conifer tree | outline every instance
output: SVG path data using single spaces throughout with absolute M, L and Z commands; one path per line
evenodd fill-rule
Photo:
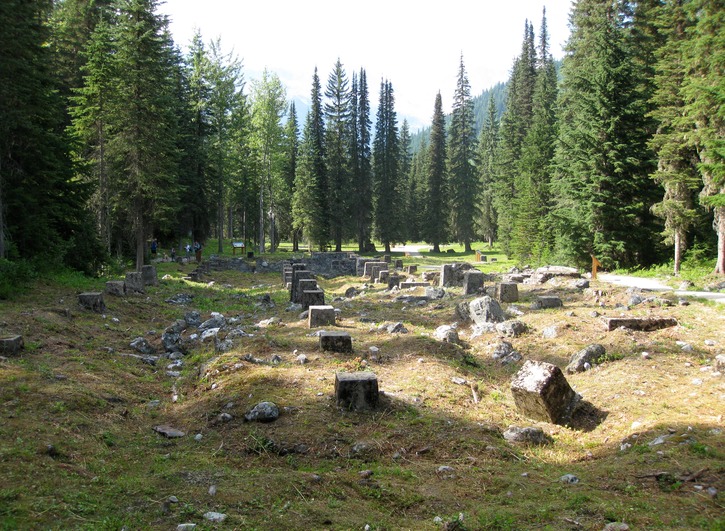
M 723 60 L 725 45 L 725 11 L 721 0 L 694 0 L 687 4 L 687 11 L 694 24 L 688 31 L 689 39 L 684 44 L 684 64 L 687 74 L 682 86 L 684 106 L 683 120 L 692 125 L 686 140 L 698 150 L 700 162 L 698 167 L 704 183 L 700 194 L 701 203 L 714 212 L 714 228 L 718 240 L 715 273 L 725 275 L 725 90 L 723 82 L 725 78 L 725 64 Z
M 556 125 L 555 106 L 557 94 L 557 77 L 555 65 L 549 49 L 546 15 L 544 10 L 537 56 L 536 78 L 532 100 L 532 111 L 531 124 L 522 143 L 518 170 L 514 178 L 514 184 L 516 192 L 513 208 L 513 224 L 511 238 L 511 254 L 522 263 L 533 259 L 540 262 L 553 243 L 550 237 L 551 232 L 547 224 L 547 216 L 550 205 L 549 186 L 551 175 L 551 164 L 556 136 Z
M 295 181 L 295 191 L 293 201 L 294 228 L 305 231 L 312 244 L 322 251 L 329 241 L 330 228 L 327 196 L 328 190 L 325 160 L 325 149 L 324 142 L 325 130 L 322 109 L 322 100 L 320 80 L 315 67 L 312 84 L 311 97 L 312 104 L 307 116 L 300 148 L 300 158 Z
M 605 267 L 651 264 L 655 229 L 650 223 L 649 205 L 654 201 L 652 183 L 649 178 L 651 157 L 646 144 L 647 132 L 646 107 L 635 65 L 631 61 L 634 52 L 631 37 L 632 6 L 630 2 L 603 2 L 596 0 L 581 0 L 572 11 L 572 31 L 562 69 L 563 79 L 559 102 L 559 134 L 555 157 L 555 170 L 552 180 L 552 190 L 555 195 L 554 216 L 559 248 L 564 258 L 582 265 L 589 264 L 590 255 L 595 255 Z
M 400 201 L 398 183 L 400 176 L 400 150 L 398 133 L 397 118 L 394 106 L 394 93 L 391 81 L 381 81 L 379 104 L 375 129 L 375 138 L 373 144 L 373 171 L 374 219 L 375 235 L 383 244 L 386 252 L 390 253 L 391 243 L 402 240 L 399 212 Z
M 406 118 L 404 119 L 399 132 L 399 148 L 400 146 L 399 165 L 398 193 L 401 203 L 401 237 L 405 240 L 411 240 L 410 232 L 412 228 L 411 195 L 411 169 L 412 165 L 411 138 L 409 125 Z
M 325 93 L 327 101 L 324 107 L 326 122 L 325 141 L 326 166 L 328 182 L 329 219 L 332 239 L 337 252 L 341 252 L 343 236 L 348 233 L 349 219 L 349 185 L 351 180 L 350 175 L 350 136 L 349 119 L 351 113 L 350 106 L 350 90 L 346 74 L 342 64 L 338 58 L 329 77 Z
M 354 119 L 352 124 L 354 144 L 351 148 L 355 151 L 351 154 L 352 164 L 351 213 L 355 226 L 355 231 L 359 252 L 365 252 L 371 244 L 372 204 L 373 199 L 372 184 L 371 128 L 369 94 L 365 69 L 361 69 L 357 81 L 355 94 L 356 98 L 355 112 L 351 115 Z
M 501 119 L 494 187 L 494 204 L 496 212 L 498 238 L 504 251 L 508 254 L 511 252 L 511 241 L 514 225 L 514 212 L 513 205 L 517 195 L 515 179 L 521 157 L 521 149 L 531 123 L 536 72 L 536 63 L 533 27 L 526 20 L 521 55 L 515 59 L 508 85 L 508 91 L 505 111 Z
M 684 9 L 684 0 L 674 0 L 661 5 L 657 22 L 659 32 L 667 38 L 657 51 L 656 76 L 656 90 L 651 99 L 655 106 L 652 115 L 658 122 L 657 130 L 649 142 L 658 156 L 658 167 L 652 178 L 664 186 L 664 198 L 652 207 L 653 212 L 665 220 L 664 241 L 674 245 L 674 274 L 679 275 L 682 256 L 687 243 L 686 235 L 697 214 L 694 204 L 694 192 L 699 189 L 701 182 L 697 169 L 698 156 L 694 145 L 681 140 L 689 131 L 690 125 L 679 118 L 683 115 L 684 103 L 680 90 L 685 77 L 682 57 L 687 36 L 686 32 L 689 22 Z
M 492 246 L 496 236 L 497 223 L 494 205 L 496 160 L 496 155 L 498 151 L 498 135 L 499 124 L 496 113 L 494 98 L 490 98 L 487 115 L 480 133 L 478 147 L 478 172 L 480 184 L 480 215 L 477 228 L 484 239 Z
M 477 146 L 474 126 L 473 107 L 470 92 L 470 86 L 461 55 L 457 84 L 455 92 L 448 138 L 448 162 L 450 205 L 451 211 L 451 228 L 454 239 L 463 244 L 467 253 L 471 251 L 471 244 L 475 237 L 474 227 L 478 212 L 477 200 L 479 183 L 474 163 Z
M 294 181 L 298 162 L 299 142 L 299 127 L 295 103 L 292 101 L 289 106 L 287 122 L 285 126 L 284 136 L 285 146 L 284 161 L 282 171 L 283 180 L 285 184 L 285 192 L 278 202 L 280 206 L 279 211 L 279 219 L 281 232 L 289 235 L 292 241 L 293 248 L 293 252 L 299 251 L 299 232 L 293 228 L 292 209 L 292 199 L 294 191 Z
M 423 207 L 425 214 L 422 222 L 421 231 L 423 239 L 433 246 L 433 252 L 440 253 L 440 244 L 446 242 L 448 237 L 448 188 L 446 168 L 446 142 L 445 119 L 442 108 L 442 98 L 439 91 L 435 99 L 429 143 L 427 147 L 426 162 L 425 198 Z

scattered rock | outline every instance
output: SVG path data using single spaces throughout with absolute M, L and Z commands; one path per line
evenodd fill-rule
M 204 519 L 205 519 L 212 522 L 219 523 L 224 522 L 227 517 L 227 515 L 222 513 L 214 512 L 208 512 L 203 515 Z
M 579 483 L 580 481 L 578 477 L 572 474 L 565 474 L 559 478 L 559 481 L 564 483 L 573 484 Z
M 271 422 L 275 420 L 279 417 L 279 410 L 276 404 L 272 402 L 261 402 L 245 414 L 244 417 L 246 421 Z
M 526 331 L 526 325 L 522 321 L 516 320 L 509 320 L 502 323 L 496 324 L 496 329 L 499 334 L 505 337 L 518 337 Z
M 541 361 L 528 360 L 514 377 L 511 384 L 511 389 L 515 403 L 520 412 L 530 418 L 556 424 L 566 424 L 570 419 L 579 397 L 572 389 L 561 371 L 557 366 Z
M 199 327 L 201 324 L 201 317 L 199 312 L 195 310 L 191 310 L 185 314 L 184 319 L 188 326 L 193 327 Z
M 589 368 L 597 363 L 606 353 L 605 348 L 599 344 L 590 344 L 572 356 L 569 364 L 566 368 L 566 372 L 570 374 L 587 370 L 587 364 Z
M 195 529 L 197 525 L 198 524 L 192 523 L 184 523 L 177 525 L 176 531 L 191 531 Z
M 512 344 L 506 341 L 502 341 L 495 346 L 492 354 L 492 358 L 500 362 L 501 364 L 506 365 L 519 362 L 522 358 L 521 354 L 513 348 Z
M 467 384 L 467 380 L 463 378 L 459 377 L 452 377 L 451 379 L 452 383 L 456 384 L 457 385 L 465 385 Z
M 201 332 L 212 329 L 220 329 L 226 325 L 226 321 L 223 315 L 217 314 L 200 324 L 197 328 Z
M 183 293 L 179 293 L 165 300 L 165 302 L 172 304 L 190 304 L 193 300 L 193 295 Z
M 136 337 L 129 345 L 138 352 L 145 355 L 151 355 L 155 354 L 155 350 L 148 342 L 145 338 L 141 337 Z
M 469 303 L 468 307 L 470 319 L 473 320 L 476 325 L 483 325 L 487 323 L 498 323 L 503 322 L 505 318 L 501 307 L 497 301 L 489 296 L 485 296 L 480 298 L 475 299 Z
M 459 344 L 460 340 L 455 325 L 440 325 L 434 332 L 433 336 L 437 339 L 441 341 L 450 343 L 455 344 Z
M 386 332 L 390 334 L 395 334 L 399 333 L 406 334 L 409 332 L 405 327 L 402 322 L 398 322 L 391 324 L 383 324 L 378 327 L 378 332 Z
M 524 427 L 510 426 L 503 432 L 503 436 L 506 441 L 517 443 L 522 443 L 536 445 L 544 445 L 552 443 L 554 441 L 551 437 L 544 433 L 543 429 L 538 427 Z
M 558 335 L 558 330 L 557 326 L 551 326 L 544 328 L 542 332 L 542 337 L 546 339 L 553 339 L 557 337 Z
M 17 335 L 1 338 L 0 339 L 0 354 L 11 356 L 17 356 L 24 347 L 24 341 L 22 336 Z
M 153 427 L 153 430 L 162 435 L 168 438 L 177 438 L 184 437 L 185 433 L 175 428 L 171 427 L 167 425 L 159 425 Z
M 309 361 L 308 360 L 307 356 L 303 353 L 301 354 L 299 354 L 295 359 L 296 363 L 301 364 L 305 364 Z
M 611 522 L 606 524 L 602 531 L 629 531 L 630 527 L 626 523 L 620 522 Z
M 531 307 L 533 310 L 548 309 L 555 308 L 559 308 L 563 306 L 563 304 L 560 298 L 556 296 L 538 296 L 536 302 L 535 300 Z

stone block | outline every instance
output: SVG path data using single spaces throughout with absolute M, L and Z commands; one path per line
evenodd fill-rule
M 563 303 L 559 297 L 555 296 L 539 296 L 536 301 L 532 304 L 532 309 L 536 310 L 541 309 L 546 309 L 559 308 L 563 306 Z
M 499 323 L 504 321 L 505 317 L 502 309 L 497 301 L 488 296 L 485 296 L 471 301 L 468 306 L 470 319 L 472 319 L 476 325 L 482 326 L 488 323 Z
M 307 310 L 310 306 L 317 305 L 325 305 L 324 295 L 324 291 L 320 289 L 315 289 L 313 290 L 307 290 L 302 292 L 300 298 L 299 304 L 302 306 L 303 310 Z
M 405 270 L 407 274 L 413 274 L 417 273 L 417 265 L 408 265 Z
M 363 276 L 372 278 L 372 268 L 377 266 L 381 269 L 387 269 L 387 263 L 378 261 L 368 261 L 370 262 L 365 262 L 363 272 Z
M 555 365 L 539 361 L 528 360 L 514 377 L 511 384 L 511 389 L 515 403 L 520 413 L 532 419 L 564 425 L 569 421 L 578 400 L 578 396 L 570 386 L 561 370 Z
M 670 327 L 677 326 L 677 320 L 673 318 L 651 317 L 647 318 L 605 318 L 606 331 L 613 331 L 620 327 L 624 327 L 629 329 L 641 331 L 652 331 Z
M 484 282 L 484 274 L 480 271 L 474 270 L 464 272 L 463 293 L 465 295 L 476 294 L 483 288 Z
M 159 284 L 157 272 L 156 267 L 152 265 L 143 265 L 142 268 L 141 273 L 144 285 L 145 286 L 156 286 Z
M 388 289 L 392 289 L 394 287 L 398 287 L 400 286 L 401 278 L 398 274 L 393 274 L 388 276 L 387 283 Z
M 441 266 L 440 272 L 439 285 L 442 287 L 459 286 L 463 286 L 464 276 L 465 272 L 475 268 L 469 263 L 453 263 L 451 264 L 445 264 Z
M 103 313 L 106 309 L 103 298 L 103 292 L 86 292 L 78 295 L 78 299 L 80 306 L 86 309 L 93 311 L 97 313 Z
M 308 307 L 308 327 L 312 328 L 329 325 L 335 325 L 336 317 L 334 307 L 330 305 L 313 305 Z
M 390 274 L 389 270 L 385 269 L 380 271 L 379 272 L 375 281 L 379 283 L 387 283 Z
M 127 272 L 125 279 L 126 293 L 145 293 L 145 287 L 142 275 L 140 272 Z
M 304 269 L 294 269 L 293 265 L 293 270 L 290 294 L 290 301 L 295 303 L 299 303 L 300 294 L 301 292 L 299 288 L 299 280 L 314 279 L 314 277 L 311 271 Z
M 496 286 L 496 298 L 501 302 L 506 303 L 510 303 L 517 302 L 519 298 L 517 284 L 515 283 L 501 283 Z
M 6 356 L 17 356 L 24 347 L 24 341 L 22 336 L 17 335 L 0 338 L 0 354 Z
M 340 331 L 324 331 L 320 333 L 319 342 L 321 350 L 345 353 L 353 353 L 352 342 L 352 338 L 348 332 Z
M 343 373 L 336 373 L 335 384 L 335 394 L 338 406 L 351 410 L 360 411 L 371 410 L 377 407 L 379 396 L 378 382 L 375 374 L 366 370 L 365 372 Z
M 370 268 L 370 279 L 372 282 L 376 282 L 379 277 L 381 271 L 386 270 L 387 272 L 387 264 L 383 265 L 375 265 Z
M 105 293 L 115 296 L 121 296 L 121 297 L 126 295 L 126 286 L 124 281 L 107 281 L 105 287 Z
M 395 262 L 395 269 L 398 270 L 402 270 L 403 268 L 403 260 L 401 259 L 396 259 Z
M 384 255 L 383 257 L 383 261 L 387 264 L 389 264 L 392 262 L 392 258 L 391 255 Z

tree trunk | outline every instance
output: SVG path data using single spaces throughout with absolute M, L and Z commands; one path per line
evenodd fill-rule
M 440 246 L 438 242 L 434 242 L 433 245 L 432 252 L 435 253 L 440 253 Z
M 2 160 L 0 157 L 0 259 L 5 258 L 6 253 L 5 244 L 5 231 L 4 216 L 3 193 L 3 185 Z
M 390 242 L 385 242 L 384 247 L 385 245 L 385 253 L 389 253 L 388 254 L 392 251 L 391 250 Z
M 680 230 L 676 230 L 674 234 L 674 275 L 679 276 L 680 272 L 681 264 L 683 236 Z
M 714 210 L 715 217 L 714 222 L 715 229 L 718 237 L 718 241 L 717 250 L 718 248 L 715 272 L 716 274 L 725 275 L 725 207 L 716 207 Z
M 145 233 L 142 213 L 138 212 L 136 216 L 136 225 L 135 229 L 136 235 L 136 271 L 140 273 L 145 260 Z
M 223 194 L 223 187 L 220 182 L 220 192 L 219 190 L 217 209 L 218 210 L 217 217 L 217 221 L 218 253 L 221 255 L 223 252 L 223 243 L 224 235 L 223 231 L 224 223 L 224 217 Z
M 263 194 L 264 186 L 260 186 L 259 201 L 259 245 L 258 252 L 260 255 L 264 253 L 265 240 L 264 227 L 264 211 Z
M 293 244 L 292 251 L 294 252 L 298 252 L 299 250 L 299 237 L 298 235 L 299 233 L 297 229 L 293 229 L 292 236 L 292 246 Z
M 472 252 L 472 248 L 470 240 L 466 240 L 464 244 L 464 250 L 469 253 Z

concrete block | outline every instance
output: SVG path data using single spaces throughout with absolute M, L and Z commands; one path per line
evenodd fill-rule
M 330 351 L 344 353 L 353 353 L 352 343 L 352 339 L 349 333 L 342 331 L 324 331 L 319 335 L 321 351 Z
M 516 283 L 501 283 L 496 286 L 496 299 L 500 301 L 500 302 L 509 303 L 517 302 L 519 298 L 518 293 L 518 288 Z
M 377 378 L 374 373 L 365 371 L 366 372 L 342 373 L 336 373 L 335 384 L 335 394 L 338 406 L 351 410 L 362 411 L 375 409 L 377 407 L 379 398 L 379 391 Z
M 103 313 L 106 309 L 103 298 L 103 293 L 99 292 L 86 292 L 78 295 L 78 299 L 80 306 L 86 309 L 93 311 L 97 313 Z
M 570 419 L 579 397 L 570 386 L 561 370 L 555 365 L 539 361 L 528 360 L 514 377 L 511 384 L 511 389 L 517 409 L 524 415 L 532 419 L 563 425 L 567 423 Z
M 308 327 L 312 328 L 329 325 L 335 325 L 336 317 L 334 307 L 330 305 L 311 305 L 308 309 Z
M 105 288 L 105 293 L 115 296 L 121 296 L 121 297 L 126 295 L 126 287 L 124 281 L 107 281 Z

